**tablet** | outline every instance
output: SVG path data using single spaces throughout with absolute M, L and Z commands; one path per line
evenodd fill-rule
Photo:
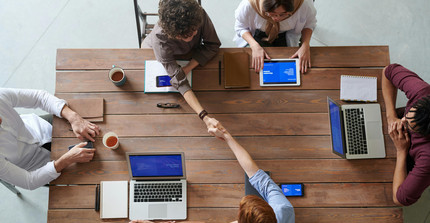
M 298 59 L 275 59 L 267 60 L 267 58 L 264 62 L 264 68 L 260 72 L 260 86 L 300 86 L 300 72 Z

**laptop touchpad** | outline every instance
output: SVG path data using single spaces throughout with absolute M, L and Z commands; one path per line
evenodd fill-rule
M 380 135 L 381 127 L 380 122 L 366 122 L 366 126 L 368 131 L 367 136 L 369 137 L 368 140 L 380 139 L 381 138 Z
M 167 216 L 167 204 L 152 204 L 154 205 L 149 205 L 149 218 L 154 219 L 166 218 Z

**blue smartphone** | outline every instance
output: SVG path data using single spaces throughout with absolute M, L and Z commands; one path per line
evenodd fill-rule
M 287 196 L 295 197 L 300 196 L 304 196 L 304 185 L 301 183 L 284 183 L 279 185 L 284 195 Z
M 162 75 L 164 76 L 156 76 L 156 86 L 159 87 L 167 87 L 172 86 L 170 82 L 171 78 L 167 75 Z
M 93 142 L 92 141 L 88 141 L 87 143 L 88 144 L 83 147 L 84 148 L 95 148 L 93 146 Z M 71 145 L 68 147 L 68 151 L 69 150 L 76 146 L 77 145 L 79 144 L 74 144 L 76 145 Z

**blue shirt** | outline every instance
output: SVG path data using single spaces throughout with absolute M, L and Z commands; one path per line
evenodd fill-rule
M 274 182 L 263 170 L 259 169 L 256 174 L 249 179 L 249 181 L 251 184 L 259 193 L 270 206 L 271 206 L 275 213 L 278 223 L 295 223 L 295 216 L 293 207 L 291 204 L 282 192 L 278 185 L 274 183 Z

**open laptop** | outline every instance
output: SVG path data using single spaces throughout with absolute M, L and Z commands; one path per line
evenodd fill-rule
M 260 86 L 264 87 L 265 86 L 300 86 L 300 72 L 299 63 L 298 59 L 265 59 L 263 69 L 260 70 Z
M 185 170 L 184 153 L 133 153 L 127 152 L 126 156 L 130 178 L 129 219 L 156 220 L 182 220 L 187 218 L 187 198 L 186 191 L 187 187 Z
M 380 106 L 379 104 L 350 104 L 341 106 L 329 97 L 327 97 L 330 128 L 332 147 L 332 151 L 343 158 L 350 159 L 385 158 L 385 148 L 382 130 L 382 124 Z

